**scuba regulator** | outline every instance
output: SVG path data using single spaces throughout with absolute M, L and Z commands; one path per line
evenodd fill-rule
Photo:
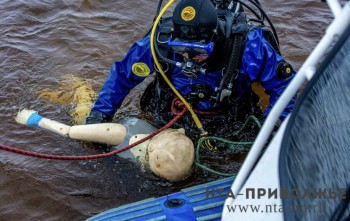
M 181 69 L 183 74 L 188 77 L 192 78 L 196 78 L 198 75 L 199 74 L 205 74 L 206 70 L 206 69 L 203 68 L 195 63 L 196 62 L 190 59 L 185 59 L 185 60 L 181 65 Z
M 195 113 L 193 111 L 190 105 L 174 87 L 164 72 L 158 60 L 167 65 L 171 65 L 181 69 L 184 75 L 190 78 L 195 78 L 200 74 L 210 73 L 213 70 L 206 69 L 192 58 L 183 59 L 182 61 L 177 61 L 169 58 L 166 54 L 162 54 L 159 49 L 156 37 L 156 30 L 159 24 L 164 13 L 167 9 L 175 0 L 170 0 L 164 8 L 160 11 L 162 0 L 159 0 L 158 8 L 151 35 L 151 45 L 152 55 L 154 58 L 155 64 L 161 75 L 169 86 L 185 105 L 191 113 L 193 118 L 201 132 L 203 135 L 205 133 L 199 120 Z M 233 24 L 233 19 L 237 13 L 243 12 L 243 7 L 251 11 L 255 18 L 246 18 L 245 22 L 250 24 L 252 22 L 258 23 L 263 26 L 266 19 L 272 32 L 272 34 L 278 49 L 278 37 L 274 27 L 270 20 L 262 8 L 258 0 L 248 0 L 243 2 L 242 0 L 211 0 L 217 12 L 215 12 L 215 17 L 219 15 L 222 11 L 225 17 L 224 27 L 220 27 L 216 26 L 215 30 L 211 29 L 212 33 L 215 32 L 219 28 L 224 29 L 224 34 L 226 39 L 230 38 Z M 235 66 L 232 71 L 229 71 L 230 75 L 229 77 L 226 73 L 228 71 L 223 71 L 223 78 L 215 92 L 210 99 L 215 103 L 219 103 L 226 97 L 231 96 L 234 85 L 233 82 L 236 78 L 238 68 Z M 200 10 L 193 13 L 207 14 L 206 18 L 211 16 L 205 11 L 201 12 Z M 174 16 L 180 16 L 183 11 L 178 11 L 172 15 Z M 182 16 L 182 22 L 179 26 L 187 26 Z M 180 29 L 180 34 L 185 33 L 189 33 L 189 31 Z M 189 13 L 190 17 L 193 15 L 192 19 L 195 18 L 194 14 Z M 205 89 L 205 93 L 198 93 L 202 95 L 207 94 Z M 195 22 L 197 29 L 199 23 Z M 177 27 L 173 27 L 173 33 Z M 191 4 L 196 4 L 196 2 L 192 2 Z M 230 67 L 224 67 L 227 69 Z

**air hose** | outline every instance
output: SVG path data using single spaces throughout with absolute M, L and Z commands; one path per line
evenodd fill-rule
M 205 171 L 221 176 L 235 176 L 236 174 L 225 173 L 217 171 L 208 167 L 204 165 L 200 162 L 200 155 L 199 151 L 202 146 L 209 146 L 207 145 L 211 143 L 210 141 L 220 141 L 224 143 L 226 143 L 230 145 L 229 149 L 234 149 L 240 152 L 244 152 L 248 151 L 253 144 L 255 142 L 236 142 L 217 137 L 202 137 L 198 142 L 196 147 L 195 158 L 195 165 Z M 241 133 L 247 126 L 249 121 L 253 121 L 260 128 L 261 128 L 261 124 L 259 120 L 253 115 L 252 115 L 247 118 L 247 119 L 243 125 L 239 130 L 234 132 L 232 135 L 237 135 Z
M 156 29 L 159 22 L 162 16 L 170 5 L 174 2 L 174 0 L 170 0 L 164 7 L 159 14 L 154 23 L 153 26 L 150 39 L 150 43 L 152 55 L 156 66 L 158 69 L 160 73 L 168 85 L 171 89 L 176 95 L 184 104 L 190 112 L 193 119 L 196 125 L 200 132 L 200 135 L 203 136 L 207 135 L 207 132 L 204 130 L 202 125 L 198 117 L 194 111 L 191 106 L 186 100 L 177 90 L 168 78 L 162 69 L 162 68 L 158 60 L 156 55 L 154 41 Z

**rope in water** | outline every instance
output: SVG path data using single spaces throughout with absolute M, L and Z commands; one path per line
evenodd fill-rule
M 181 112 L 175 112 L 176 117 L 168 123 L 163 127 L 153 133 L 138 141 L 132 144 L 122 148 L 107 153 L 91 155 L 81 156 L 52 155 L 29 151 L 26 151 L 21 149 L 0 145 L 0 149 L 18 154 L 34 157 L 47 159 L 62 160 L 89 160 L 93 159 L 110 157 L 130 149 L 142 143 L 163 131 L 171 126 L 178 120 L 189 110 L 185 107 Z M 211 137 L 203 137 L 199 140 L 197 144 L 196 149 L 195 165 L 200 168 L 206 171 L 222 176 L 233 176 L 237 174 L 231 174 L 219 172 L 212 169 L 204 165 L 200 161 L 200 156 L 199 151 L 204 142 L 206 142 L 206 145 L 210 144 L 210 140 L 215 140 L 230 144 L 230 148 L 238 149 L 239 152 L 248 151 L 250 147 L 246 146 L 251 146 L 254 142 L 235 142 L 227 140 L 222 138 L 209 136 Z M 255 116 L 251 115 L 247 119 L 243 126 L 237 131 L 231 135 L 237 135 L 241 133 L 245 128 L 248 124 L 249 121 L 254 121 L 260 129 L 261 124 Z M 241 147 L 240 150 L 237 146 Z
M 168 123 L 163 127 L 142 139 L 132 144 L 122 148 L 107 153 L 91 155 L 81 156 L 69 156 L 53 155 L 34 152 L 30 151 L 27 151 L 16 148 L 0 145 L 0 149 L 18 154 L 34 157 L 47 159 L 62 160 L 87 160 L 101 158 L 110 157 L 114 155 L 118 154 L 134 147 L 158 134 L 171 126 L 179 119 L 183 116 L 188 109 L 184 108 L 181 112 L 177 114 L 175 118 Z
M 196 148 L 195 161 L 195 165 L 200 168 L 206 171 L 217 175 L 224 176 L 234 176 L 237 174 L 235 173 L 225 173 L 217 171 L 208 167 L 204 165 L 200 162 L 200 155 L 199 151 L 201 146 L 206 146 L 211 145 L 211 140 L 215 140 L 220 141 L 224 143 L 230 144 L 229 149 L 234 149 L 240 152 L 248 151 L 253 144 L 255 142 L 238 142 L 232 141 L 217 137 L 202 137 L 198 142 Z M 260 122 L 255 116 L 251 115 L 247 119 L 243 125 L 239 130 L 234 132 L 232 135 L 234 136 L 239 134 L 245 129 L 249 122 L 250 121 L 252 121 L 256 123 L 259 128 L 261 128 L 261 124 Z

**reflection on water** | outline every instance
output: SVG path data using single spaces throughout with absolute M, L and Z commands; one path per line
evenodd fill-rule
M 24 108 L 36 110 L 42 115 L 66 124 L 74 124 L 75 119 L 82 116 L 71 116 L 72 112 L 86 112 L 87 103 L 94 99 L 93 91 L 97 92 L 103 84 L 114 60 L 122 58 L 132 44 L 149 30 L 157 5 L 156 1 L 141 0 L 137 1 L 118 0 L 92 1 L 93 0 L 39 1 L 2 0 L 0 10 L 0 114 L 1 121 L 0 136 L 0 143 L 5 145 L 33 151 L 62 155 L 82 155 L 95 154 L 104 150 L 94 149 L 88 144 L 69 140 L 38 128 L 32 128 L 15 123 L 14 118 L 19 110 Z M 118 157 L 88 161 L 73 162 L 44 160 L 17 155 L 1 151 L 0 164 L 0 184 L 2 188 L 0 192 L 0 208 L 1 220 L 80 220 L 106 209 L 149 197 L 163 195 L 191 185 L 211 180 L 215 178 L 197 170 L 194 175 L 186 181 L 178 183 L 165 182 Z M 297 69 L 319 40 L 331 18 L 331 14 L 324 3 L 309 0 L 300 2 L 276 0 L 277 1 L 261 1 L 275 25 L 280 37 L 282 54 Z M 142 114 L 139 109 L 138 100 L 150 79 L 133 90 L 118 113 L 137 116 Z M 82 108 L 72 109 L 80 105 L 73 103 L 74 99 L 83 100 Z M 74 96 L 81 89 L 87 96 L 78 98 Z M 73 73 L 73 77 L 65 77 Z

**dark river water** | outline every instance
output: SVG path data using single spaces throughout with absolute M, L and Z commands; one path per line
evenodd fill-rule
M 75 86 L 61 86 L 62 82 L 68 84 L 67 76 L 87 80 L 90 84 L 93 91 L 98 92 L 107 77 L 110 67 L 114 60 L 121 59 L 131 45 L 149 30 L 157 7 L 157 1 L 140 0 L 136 1 L 120 0 L 116 1 L 106 0 L 61 0 L 51 1 L 33 0 L 29 1 L 15 0 L 0 0 L 0 117 L 1 121 L 0 134 L 0 144 L 26 150 L 59 155 L 84 155 L 95 154 L 100 151 L 86 144 L 68 139 L 40 129 L 19 125 L 14 119 L 18 111 L 23 108 L 32 109 L 47 117 L 70 125 L 74 123 L 71 113 L 73 105 L 69 99 L 57 101 L 38 96 L 42 90 L 61 91 L 60 97 L 64 96 L 64 92 L 71 93 Z M 84 161 L 62 161 L 34 158 L 0 151 L 0 220 L 83 220 L 95 214 L 120 205 L 151 197 L 164 195 L 195 184 L 213 180 L 214 178 L 198 171 L 190 178 L 180 183 L 165 182 L 123 159 L 116 157 Z M 279 34 L 282 54 L 297 70 L 320 39 L 333 16 L 326 4 L 319 1 L 290 1 L 276 0 L 261 2 L 273 22 Z M 137 116 L 140 114 L 138 99 L 146 84 L 141 84 L 132 92 L 119 112 Z

